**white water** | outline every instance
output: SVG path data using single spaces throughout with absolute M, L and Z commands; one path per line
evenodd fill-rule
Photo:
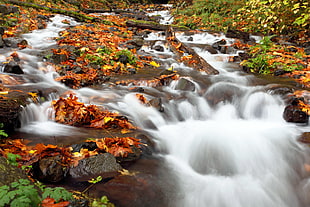
M 228 56 L 219 54 L 212 55 L 199 49 L 195 49 L 211 64 L 221 72 L 218 76 L 206 77 L 202 74 L 201 79 L 210 78 L 212 86 L 201 85 L 190 77 L 187 78 L 196 84 L 196 91 L 179 91 L 175 89 L 176 82 L 160 90 L 151 89 L 159 94 L 163 94 L 165 112 L 162 113 L 153 108 L 142 105 L 135 97 L 135 93 L 108 90 L 98 91 L 90 89 L 82 89 L 74 92 L 86 103 L 94 103 L 108 106 L 127 114 L 133 119 L 138 126 L 152 134 L 163 157 L 174 172 L 179 182 L 175 197 L 171 199 L 169 206 L 200 207 L 304 207 L 310 205 L 309 198 L 310 186 L 304 166 L 310 160 L 305 156 L 309 154 L 308 148 L 296 142 L 297 136 L 309 128 L 286 123 L 282 118 L 284 104 L 280 97 L 272 95 L 265 91 L 263 86 L 252 86 L 248 84 L 253 77 L 244 75 L 230 67 L 225 61 Z M 47 105 L 39 106 L 31 104 L 25 111 L 25 116 L 30 120 L 23 120 L 27 124 L 22 128 L 27 132 L 56 136 L 58 131 L 62 134 L 69 134 L 73 132 L 72 128 L 61 125 L 55 125 L 48 116 L 52 113 Z M 194 35 L 194 41 L 211 44 L 220 37 L 208 34 Z M 28 38 L 32 44 L 40 49 L 44 46 L 44 41 L 36 42 L 34 38 L 29 34 Z M 211 103 L 208 99 L 213 97 L 224 98 L 220 103 Z M 159 35 L 155 34 L 149 39 L 164 39 Z M 179 69 L 192 70 L 182 66 L 178 64 Z M 51 86 L 55 86 L 52 79 L 48 79 Z M 229 97 L 222 95 L 229 91 Z M 55 84 L 65 90 L 65 86 Z M 47 72 L 38 75 L 48 76 Z M 180 39 L 189 37 L 179 35 Z M 145 94 L 150 99 L 153 95 Z

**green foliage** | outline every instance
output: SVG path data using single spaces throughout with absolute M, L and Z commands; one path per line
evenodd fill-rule
M 8 135 L 4 130 L 0 130 L 0 139 L 4 137 L 8 137 Z M 0 123 L 0 128 L 3 128 L 3 123 Z
M 7 162 L 12 165 L 14 166 L 18 166 L 18 164 L 17 159 L 21 159 L 21 156 L 18 154 L 8 153 L 7 156 Z
M 200 28 L 223 31 L 227 30 L 233 23 L 232 16 L 237 14 L 238 8 L 239 10 L 242 6 L 245 0 L 194 0 L 192 5 L 180 9 L 178 8 L 174 13 L 176 16 L 175 20 L 177 24 L 188 27 L 192 29 Z
M 101 181 L 102 181 L 102 176 L 98 176 L 97 178 L 93 178 L 87 182 L 94 184 L 95 184 Z
M 41 200 L 38 192 L 34 185 L 31 185 L 30 181 L 25 179 L 20 179 L 18 180 L 20 181 L 11 183 L 10 186 L 6 185 L 0 187 L 0 202 L 3 206 L 8 205 L 12 207 L 25 207 L 38 206 Z
M 62 200 L 67 201 L 72 199 L 72 193 L 69 192 L 65 189 L 61 187 L 57 187 L 53 188 L 47 187 L 48 188 L 44 188 L 42 196 L 43 200 L 44 199 L 48 197 L 55 199 L 56 202 L 58 202 Z
M 108 196 L 103 196 L 99 199 L 96 199 L 91 203 L 91 207 L 115 207 L 114 204 L 110 203 L 107 197 Z
M 116 53 L 116 58 L 119 59 L 122 55 L 127 56 L 128 60 L 128 63 L 132 65 L 136 65 L 137 59 L 132 52 L 126 49 L 122 50 L 121 50 L 117 52 Z
M 309 4 L 308 0 L 249 0 L 243 8 L 239 9 L 237 17 L 240 21 L 245 21 L 247 24 L 243 29 L 247 31 L 254 32 L 261 32 L 265 34 L 286 34 L 290 33 L 299 32 L 303 30 L 308 30 L 310 25 L 309 12 L 310 14 Z
M 1 206 L 20 207 L 28 207 L 39 206 L 42 200 L 48 197 L 55 199 L 56 203 L 63 200 L 66 201 L 73 199 L 72 194 L 65 189 L 61 187 L 52 188 L 48 187 L 46 188 L 42 185 L 36 185 L 32 184 L 29 180 L 25 179 L 19 179 L 18 182 L 13 182 L 9 185 L 5 185 L 0 187 L 0 202 Z M 40 197 L 40 189 L 44 193 Z
M 263 74 L 270 74 L 274 72 L 275 70 L 280 69 L 288 72 L 296 70 L 301 70 L 303 67 L 300 65 L 296 64 L 296 60 L 294 59 L 282 61 L 274 61 L 277 57 L 278 52 L 276 51 L 283 51 L 287 50 L 287 49 L 279 45 L 277 45 L 271 41 L 272 36 L 265 36 L 260 42 L 260 44 L 250 47 L 250 52 L 251 58 L 243 62 L 240 64 L 249 68 L 251 72 Z M 301 58 L 303 54 L 296 53 L 294 56 L 297 58 Z

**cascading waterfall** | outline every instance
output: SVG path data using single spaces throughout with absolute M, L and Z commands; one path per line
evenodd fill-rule
M 129 113 L 140 126 L 151 133 L 156 139 L 163 156 L 176 174 L 179 180 L 179 191 L 170 206 L 221 207 L 293 207 L 304 206 L 308 204 L 303 203 L 306 199 L 301 197 L 300 189 L 306 190 L 303 179 L 306 173 L 302 166 L 306 161 L 305 154 L 309 150 L 297 142 L 296 138 L 300 133 L 300 127 L 285 122 L 282 117 L 284 104 L 279 96 L 269 94 L 262 86 L 252 86 L 248 85 L 252 76 L 241 75 L 230 67 L 227 63 L 219 60 L 225 60 L 221 54 L 212 55 L 197 49 L 200 55 L 221 72 L 218 76 L 210 77 L 212 84 L 204 93 L 193 91 L 182 92 L 174 89 L 175 83 L 163 90 L 183 98 L 166 101 L 164 104 L 165 112 L 162 113 L 141 104 L 130 94 L 126 95 L 123 101 L 114 106 L 120 110 Z M 213 103 L 207 99 L 214 98 L 224 99 L 219 102 Z M 206 86 L 201 86 L 202 91 Z M 152 127 L 148 127 L 150 122 Z
M 281 118 L 284 107 L 283 100 L 278 96 L 269 94 L 265 86 L 253 86 L 249 84 L 254 77 L 247 75 L 235 70 L 227 61 L 227 55 L 219 54 L 211 54 L 198 48 L 194 49 L 221 73 L 216 76 L 187 77 L 195 86 L 195 90 L 191 91 L 177 90 L 177 80 L 169 86 L 158 89 L 145 88 L 153 93 L 145 93 L 146 97 L 154 98 L 154 94 L 161 94 L 163 101 L 164 112 L 160 112 L 154 108 L 143 105 L 136 99 L 135 94 L 126 90 L 106 90 L 98 91 L 90 89 L 82 89 L 73 91 L 87 103 L 93 103 L 108 106 L 129 115 L 140 128 L 148 132 L 155 138 L 160 154 L 176 175 L 179 185 L 174 197 L 168 206 L 215 207 L 303 207 L 310 204 L 306 192 L 310 192 L 309 182 L 306 178 L 307 174 L 303 166 L 309 162 L 305 155 L 309 153 L 308 148 L 296 142 L 296 138 L 301 132 L 303 127 L 287 123 Z M 51 124 L 43 127 L 46 134 L 55 135 L 58 130 L 61 134 L 72 133 L 72 129 L 56 126 L 45 116 L 35 116 L 43 111 L 50 113 L 47 105 L 39 106 L 33 104 L 25 111 L 26 123 L 23 129 L 35 134 L 41 126 L 37 123 Z M 192 43 L 210 44 L 225 37 L 206 33 L 191 35 Z M 168 59 L 162 61 L 168 66 L 175 65 L 174 70 L 184 71 L 193 70 Z M 38 42 L 29 34 L 28 41 L 40 49 L 44 47 L 45 42 Z M 151 33 L 147 39 L 164 40 L 163 33 Z M 157 52 L 145 46 L 141 49 L 156 56 Z M 177 37 L 186 42 L 190 37 L 182 34 Z M 64 86 L 50 82 L 47 83 L 67 90 Z M 212 85 L 203 84 L 207 78 Z M 34 127 L 34 120 L 38 127 Z M 164 51 L 170 55 L 170 51 Z M 105 102 L 101 101 L 104 96 Z

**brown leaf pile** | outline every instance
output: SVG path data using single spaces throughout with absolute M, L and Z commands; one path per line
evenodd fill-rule
M 60 123 L 75 126 L 85 126 L 89 127 L 107 129 L 107 128 L 130 129 L 136 129 L 136 127 L 131 124 L 125 116 L 121 116 L 117 113 L 109 112 L 111 111 L 101 109 L 94 105 L 89 105 L 87 106 L 83 103 L 79 102 L 77 97 L 70 94 L 70 96 L 66 98 L 60 98 L 52 102 L 55 112 L 55 120 Z

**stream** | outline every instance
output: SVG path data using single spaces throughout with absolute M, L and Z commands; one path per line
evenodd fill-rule
M 246 74 L 239 70 L 237 64 L 229 62 L 229 57 L 237 55 L 239 51 L 234 51 L 230 54 L 211 54 L 203 48 L 225 38 L 228 45 L 235 41 L 220 34 L 212 34 L 204 32 L 190 35 L 180 32 L 175 36 L 184 43 L 192 45 L 196 52 L 215 68 L 219 71 L 219 75 L 208 75 L 185 66 L 174 60 L 174 55 L 165 44 L 162 32 L 153 32 L 145 38 L 145 42 L 152 41 L 165 49 L 161 52 L 157 51 L 147 44 L 140 49 L 139 53 L 153 56 L 155 61 L 167 69 L 171 67 L 183 77 L 167 86 L 155 88 L 147 85 L 140 86 L 144 89 L 143 95 L 148 99 L 159 98 L 162 102 L 163 111 L 141 104 L 135 96 L 136 93 L 129 90 L 129 86 L 120 86 L 112 88 L 107 85 L 98 90 L 87 88 L 76 90 L 71 89 L 53 80 L 58 75 L 51 66 L 39 61 L 36 54 L 56 43 L 51 37 L 56 37 L 61 30 L 69 25 L 60 22 L 66 17 L 57 14 L 45 29 L 35 31 L 23 36 L 33 48 L 18 51 L 18 55 L 24 60 L 23 69 L 27 76 L 37 76 L 36 81 L 29 80 L 25 85 L 38 85 L 46 87 L 56 87 L 60 93 L 51 95 L 50 100 L 41 105 L 31 104 L 24 109 L 22 116 L 22 126 L 19 132 L 27 137 L 39 137 L 49 139 L 57 139 L 57 143 L 65 144 L 84 139 L 92 135 L 85 130 L 59 124 L 53 121 L 53 112 L 50 106 L 50 101 L 57 98 L 60 94 L 70 90 L 76 94 L 81 102 L 104 106 L 112 110 L 118 111 L 128 116 L 135 124 L 152 137 L 159 152 L 156 156 L 161 158 L 166 168 L 170 170 L 176 183 L 175 187 L 169 197 L 166 206 L 204 207 L 305 207 L 310 205 L 310 184 L 309 175 L 304 166 L 310 164 L 309 156 L 310 152 L 309 147 L 298 142 L 297 138 L 303 131 L 309 131 L 309 126 L 288 123 L 283 120 L 282 115 L 285 105 L 280 95 L 273 94 L 269 89 L 271 84 L 257 84 L 265 83 L 252 75 Z M 162 23 L 172 23 L 168 12 L 163 12 L 165 17 Z M 71 26 L 78 24 L 75 20 L 70 19 Z M 9 56 L 12 51 L 7 51 L 2 55 Z M 190 87 L 182 87 L 184 80 Z M 156 179 L 161 179 L 161 175 L 157 175 Z M 164 182 L 161 188 L 166 188 Z

